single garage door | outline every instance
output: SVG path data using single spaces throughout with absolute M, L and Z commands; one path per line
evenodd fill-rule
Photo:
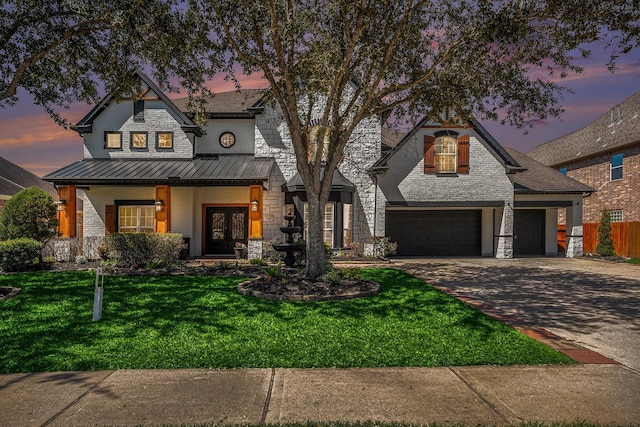
M 514 212 L 514 256 L 539 255 L 545 255 L 545 210 L 524 210 L 516 209 Z
M 398 243 L 397 256 L 452 256 L 481 255 L 481 210 L 428 211 L 424 210 L 414 211 L 391 210 L 386 212 L 386 233 L 390 240 Z

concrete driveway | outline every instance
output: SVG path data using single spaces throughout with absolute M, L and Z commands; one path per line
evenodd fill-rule
M 532 325 L 543 328 L 560 336 L 611 358 L 640 373 L 640 266 L 608 262 L 585 258 L 541 258 L 498 259 L 488 258 L 405 258 L 393 260 L 393 265 L 406 270 L 432 284 L 439 284 L 455 290 L 457 294 L 475 299 L 491 306 L 503 315 L 514 316 Z

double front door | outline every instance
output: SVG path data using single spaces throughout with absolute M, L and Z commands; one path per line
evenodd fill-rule
M 205 255 L 211 255 L 234 254 L 233 248 L 236 242 L 247 244 L 248 224 L 248 208 L 244 207 L 205 207 Z

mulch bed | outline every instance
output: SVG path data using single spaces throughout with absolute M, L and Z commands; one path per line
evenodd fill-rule
M 237 288 L 241 294 L 272 300 L 287 301 L 319 301 L 340 300 L 372 296 L 380 293 L 380 285 L 372 281 L 361 279 L 351 279 L 343 278 L 333 281 L 318 279 L 313 280 L 307 278 L 296 269 L 282 269 L 282 275 L 275 278 L 262 274 L 264 269 L 252 265 L 229 262 L 222 262 L 209 265 L 197 262 L 183 262 L 174 267 L 153 269 L 139 268 L 134 269 L 109 267 L 104 270 L 105 275 L 122 276 L 151 275 L 185 275 L 252 276 L 253 278 L 239 284 Z M 55 271 L 78 270 L 94 270 L 101 265 L 99 260 L 81 264 L 70 262 L 62 263 L 58 262 L 47 266 L 46 270 Z M 0 301 L 16 295 L 20 292 L 19 288 L 0 287 Z
M 372 296 L 380 293 L 380 284 L 371 281 L 362 279 L 349 279 L 343 278 L 337 281 L 330 282 L 318 279 L 314 280 L 308 279 L 302 275 L 297 274 L 274 278 L 264 275 L 259 276 L 253 279 L 240 283 L 237 288 L 241 294 L 272 300 L 285 301 L 319 301 L 340 300 Z

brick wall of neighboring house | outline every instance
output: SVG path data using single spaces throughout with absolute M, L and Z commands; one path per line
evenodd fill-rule
M 640 240 L 638 233 L 640 226 L 640 144 L 612 153 L 604 153 L 565 165 L 567 169 L 567 175 L 598 190 L 589 197 L 583 199 L 584 247 L 585 253 L 594 252 L 597 241 L 597 228 L 603 210 L 614 211 L 621 210 L 623 214 L 623 223 L 613 224 L 613 236 L 617 254 L 625 256 L 635 257 L 640 256 L 637 244 Z M 623 179 L 615 181 L 610 181 L 610 155 L 623 152 Z M 565 223 L 564 213 L 561 209 L 559 217 L 559 223 Z
M 610 181 L 610 154 L 603 154 L 596 156 L 567 165 L 567 176 L 577 180 L 598 190 L 589 197 L 584 199 L 583 222 L 588 223 L 599 222 L 602 210 L 622 210 L 624 222 L 635 222 L 640 221 L 640 171 L 640 144 L 615 153 L 623 152 L 623 179 L 616 181 Z

